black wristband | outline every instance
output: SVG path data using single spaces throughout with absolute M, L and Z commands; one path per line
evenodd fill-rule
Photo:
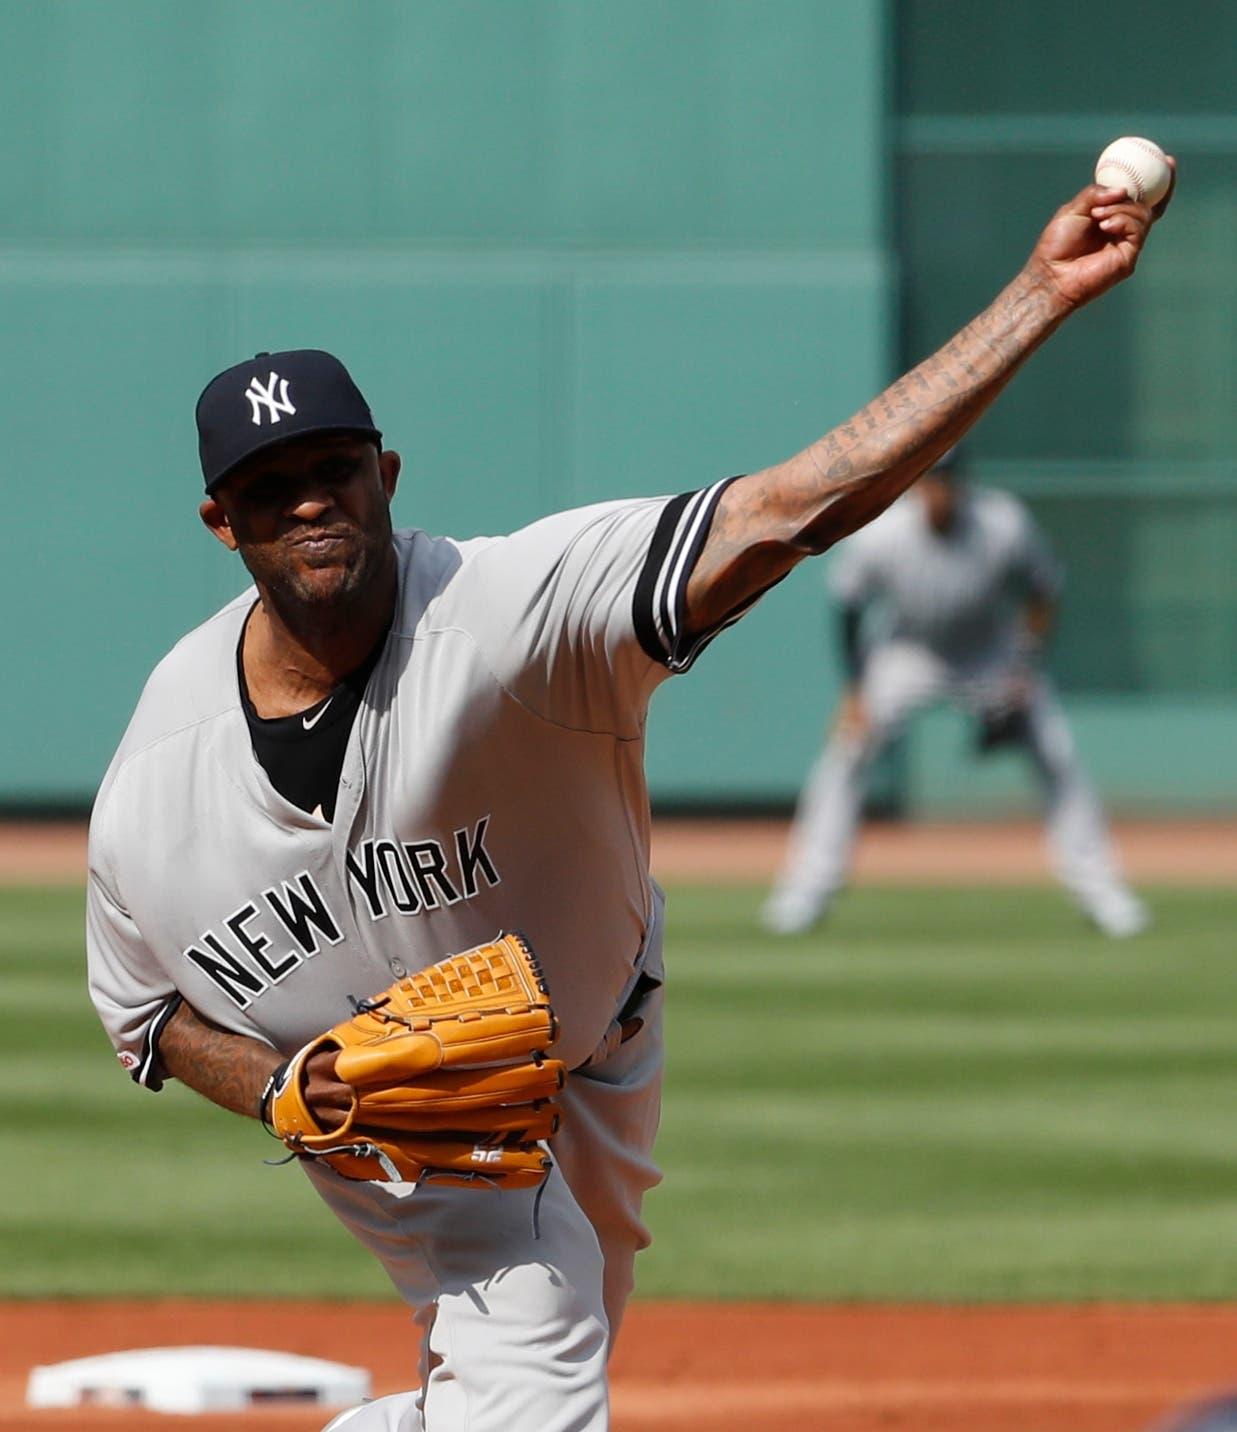
M 848 679 L 853 683 L 859 678 L 863 664 L 860 637 L 861 613 L 859 607 L 844 605 L 840 610 L 840 642 L 843 665 Z
M 270 1121 L 270 1103 L 273 1093 L 287 1071 L 289 1062 L 285 1060 L 274 1069 L 265 1083 L 258 1102 L 257 1115 L 264 1128 L 273 1136 L 278 1137 Z

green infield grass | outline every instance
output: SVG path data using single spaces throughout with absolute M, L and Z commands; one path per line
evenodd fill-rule
M 659 1296 L 984 1300 L 1237 1297 L 1237 891 L 1151 890 L 1156 929 L 1132 942 L 1110 943 L 1084 927 L 1056 890 L 856 890 L 839 902 L 828 924 L 810 936 L 775 941 L 756 927 L 757 890 L 692 886 L 670 892 L 667 1092 L 659 1152 L 668 1177 L 646 1204 L 656 1243 L 641 1259 L 640 1293 Z M 3 1180 L 0 1295 L 202 1294 L 387 1296 L 384 1274 L 333 1220 L 295 1168 L 263 1165 L 280 1151 L 255 1124 L 221 1112 L 178 1086 L 156 1096 L 135 1088 L 116 1065 L 84 990 L 80 890 L 0 890 L 0 963 L 6 1079 L 17 1113 Z

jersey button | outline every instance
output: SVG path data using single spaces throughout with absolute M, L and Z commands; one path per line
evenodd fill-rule
M 402 961 L 398 959 L 392 959 L 389 963 L 389 968 L 398 980 L 405 977 L 408 972 L 406 967 Z

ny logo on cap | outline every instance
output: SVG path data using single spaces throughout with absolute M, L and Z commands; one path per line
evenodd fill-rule
M 253 425 L 262 425 L 262 405 L 264 405 L 270 422 L 274 424 L 279 423 L 281 414 L 294 415 L 296 410 L 288 398 L 288 380 L 281 378 L 271 370 L 266 387 L 262 385 L 257 377 L 253 377 L 245 394 L 251 405 Z M 279 396 L 274 396 L 277 382 L 279 386 Z

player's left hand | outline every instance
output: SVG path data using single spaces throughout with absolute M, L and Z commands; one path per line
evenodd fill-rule
M 1130 199 L 1123 190 L 1090 184 L 1058 210 L 1038 240 L 1027 265 L 1056 290 L 1068 308 L 1079 308 L 1132 274 L 1152 224 L 1162 216 L 1171 201 L 1176 180 L 1176 160 L 1168 157 L 1174 175 L 1167 194 L 1154 208 Z
M 343 1125 L 354 1106 L 354 1092 L 351 1086 L 337 1078 L 334 1069 L 337 1051 L 332 1048 L 321 1048 L 308 1058 L 305 1064 L 303 1091 L 305 1103 L 320 1127 L 325 1131 L 331 1131 Z
M 401 979 L 371 998 L 354 1001 L 354 1013 L 301 1048 L 274 1076 L 264 1123 L 297 1157 L 320 1160 L 347 1179 L 418 1183 L 427 1179 L 462 1186 L 540 1187 L 552 1165 L 544 1145 L 558 1130 L 561 1110 L 555 1099 L 565 1082 L 566 1066 L 544 1054 L 557 1037 L 558 1025 L 537 958 L 523 937 L 510 932 Z

